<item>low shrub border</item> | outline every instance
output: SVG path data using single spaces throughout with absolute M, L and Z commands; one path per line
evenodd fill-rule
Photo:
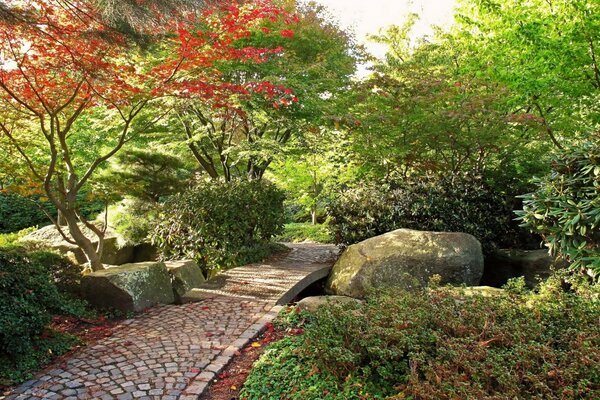
M 359 399 L 524 399 L 533 398 L 556 399 L 585 399 L 600 398 L 600 319 L 599 287 L 584 283 L 571 283 L 571 291 L 562 290 L 563 280 L 554 276 L 536 293 L 525 290 L 522 280 L 512 282 L 504 294 L 497 296 L 468 295 L 460 289 L 439 288 L 413 292 L 380 293 L 372 296 L 365 304 L 323 307 L 314 315 L 298 314 L 294 309 L 279 317 L 279 323 L 286 323 L 298 333 L 273 344 L 255 364 L 239 397 L 247 400 L 270 399 L 310 400 Z

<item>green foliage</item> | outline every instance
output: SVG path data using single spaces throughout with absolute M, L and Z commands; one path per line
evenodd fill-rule
M 0 234 L 0 248 L 5 248 L 17 246 L 17 242 L 21 237 L 25 236 L 30 233 L 35 231 L 37 229 L 34 227 L 21 230 L 17 232 Z
M 210 181 L 168 199 L 162 208 L 159 222 L 152 236 L 163 258 L 170 259 L 192 258 L 207 272 L 238 265 L 246 260 L 245 254 L 252 253 L 251 249 L 269 240 L 274 236 L 282 232 L 284 223 L 283 192 L 270 183 L 257 181 L 240 181 L 226 182 Z
M 499 245 L 507 245 L 514 235 L 512 220 L 512 201 L 489 187 L 484 180 L 478 177 L 465 176 L 443 177 L 429 175 L 408 178 L 389 183 L 365 185 L 344 191 L 329 205 L 330 225 L 337 243 L 352 244 L 400 228 L 435 231 L 463 232 L 471 234 L 477 238 L 487 250 Z
M 283 233 L 274 238 L 275 240 L 283 242 L 301 242 L 307 240 L 322 243 L 331 243 L 333 240 L 331 234 L 325 224 L 318 224 L 314 225 L 309 223 L 290 223 L 285 225 Z
M 179 158 L 155 148 L 147 148 L 139 149 L 135 148 L 119 153 L 109 169 L 99 178 L 100 183 L 116 194 L 121 195 L 125 194 L 130 197 L 149 202 L 157 202 L 162 198 L 184 190 L 188 185 L 191 175 L 184 162 Z
M 137 245 L 148 242 L 150 234 L 156 225 L 159 215 L 160 206 L 153 202 L 137 199 L 127 198 L 117 204 L 108 208 L 108 220 L 109 226 L 113 227 L 120 236 L 124 242 L 130 245 Z
M 18 194 L 0 192 L 0 233 L 10 233 L 36 226 L 45 226 L 52 223 L 48 215 L 55 219 L 57 215 L 56 208 L 48 201 L 38 196 L 22 196 Z M 80 205 L 80 212 L 87 217 L 93 218 L 104 209 L 104 203 L 98 200 L 90 199 L 89 192 L 84 190 L 76 196 Z
M 86 314 L 84 303 L 70 298 L 68 294 L 60 291 L 63 289 L 70 290 L 75 279 L 68 267 L 73 267 L 58 256 L 50 253 L 26 253 L 23 249 L 15 248 L 11 249 L 0 249 L 0 366 L 0 379 L 18 379 L 28 370 L 36 368 L 44 358 L 44 352 L 48 358 L 47 349 L 62 349 L 66 343 L 72 343 L 71 339 L 55 336 L 45 330 L 54 314 L 82 316 Z M 46 342 L 45 338 L 49 335 L 57 339 Z
M 62 355 L 70 350 L 81 342 L 77 337 L 52 331 L 46 331 L 39 337 L 32 338 L 32 351 L 22 355 L 15 359 L 9 359 L 5 355 L 0 353 L 0 384 L 8 385 L 12 385 L 20 383 L 28 379 L 32 378 L 34 372 L 44 365 L 50 362 L 54 357 Z
M 524 133 L 533 134 L 557 145 L 568 143 L 570 138 L 586 136 L 586 132 L 597 130 L 599 122 L 598 101 L 600 81 L 597 44 L 600 40 L 600 3 L 595 0 L 531 0 L 526 2 L 518 0 L 463 0 L 457 14 L 457 26 L 452 34 L 456 63 L 464 71 L 470 71 L 488 77 L 509 90 L 506 96 L 507 102 L 512 105 L 511 115 L 517 120 L 527 120 L 529 127 Z
M 538 187 L 535 192 L 522 196 L 524 200 L 523 209 L 517 213 L 524 226 L 542 235 L 551 252 L 570 260 L 572 269 L 591 268 L 596 275 L 600 274 L 600 141 L 596 140 L 582 143 L 559 152 L 552 162 L 552 173 L 534 180 Z
M 80 285 L 83 268 L 79 265 L 72 262 L 62 255 L 48 251 L 32 251 L 27 254 L 33 264 L 40 264 L 50 275 L 52 280 L 56 286 L 59 293 L 69 295 L 74 298 L 80 297 Z
M 320 399 L 479 399 L 520 398 L 568 399 L 597 398 L 600 394 L 600 326 L 599 287 L 580 282 L 569 292 L 562 290 L 563 279 L 553 278 L 536 293 L 529 292 L 516 282 L 504 294 L 488 297 L 475 294 L 468 295 L 456 288 L 438 288 L 412 292 L 378 293 L 362 304 L 332 305 L 322 308 L 311 318 L 299 318 L 300 329 L 294 330 L 301 335 L 286 338 L 272 345 L 255 364 L 246 382 L 241 397 L 246 400 L 265 399 L 315 400 Z M 289 313 L 283 317 L 289 321 Z
M 47 225 L 51 222 L 43 210 L 56 218 L 56 209 L 47 201 L 43 201 L 38 197 L 27 197 L 11 193 L 0 193 L 0 233 L 7 233 L 14 232 L 37 225 Z

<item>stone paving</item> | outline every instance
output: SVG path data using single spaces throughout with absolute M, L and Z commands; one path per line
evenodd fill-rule
M 236 352 L 250 342 L 278 314 L 282 304 L 290 300 L 311 283 L 325 276 L 335 259 L 336 250 L 334 246 L 311 244 L 293 244 L 291 252 L 268 263 L 251 265 L 232 269 L 185 296 L 189 304 L 157 306 L 131 320 L 127 320 L 115 329 L 112 336 L 84 349 L 60 366 L 46 371 L 17 388 L 6 399 L 115 399 L 122 400 L 143 399 L 185 400 L 198 399 L 213 378 L 224 369 Z

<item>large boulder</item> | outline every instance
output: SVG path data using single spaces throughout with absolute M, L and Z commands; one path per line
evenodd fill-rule
M 482 284 L 495 287 L 499 287 L 505 284 L 509 279 L 519 277 L 524 277 L 526 285 L 531 288 L 535 287 L 540 279 L 544 280 L 550 276 L 553 268 L 565 268 L 568 264 L 563 260 L 559 260 L 549 255 L 548 250 L 541 249 L 537 250 L 499 249 L 486 256 L 485 263 L 484 274 L 482 278 Z
M 471 235 L 462 233 L 432 232 L 400 229 L 364 241 L 348 247 L 334 266 L 328 280 L 326 290 L 330 293 L 358 298 L 364 298 L 370 289 L 389 288 L 411 289 L 417 286 L 425 286 L 433 275 L 441 275 L 441 284 L 448 284 L 474 286 L 479 284 L 483 272 L 484 262 L 480 243 Z
M 183 260 L 179 261 L 164 262 L 171 278 L 171 282 L 176 302 L 181 304 L 183 295 L 190 290 L 199 286 L 206 280 L 199 266 L 192 260 Z
M 19 239 L 23 243 L 34 243 L 50 249 L 58 251 L 70 257 L 75 263 L 84 264 L 87 260 L 82 250 L 77 246 L 65 240 L 54 225 L 49 225 L 31 233 Z M 120 265 L 133 262 L 134 258 L 134 247 L 125 244 L 121 242 L 117 233 L 110 228 L 106 230 L 103 252 L 101 259 L 102 263 L 112 265 Z M 96 236 L 91 230 L 80 224 L 80 228 L 86 237 L 91 238 L 95 247 L 98 241 Z M 68 234 L 68 227 L 63 228 L 64 233 Z
M 96 307 L 105 308 L 113 308 L 125 312 L 138 312 L 157 304 L 171 304 L 175 301 L 169 273 L 165 264 L 161 262 L 143 262 L 110 267 L 103 270 L 94 272 L 83 277 L 81 282 L 82 292 L 86 300 Z

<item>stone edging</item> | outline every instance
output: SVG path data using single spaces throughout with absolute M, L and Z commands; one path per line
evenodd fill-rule
M 179 400 L 197 400 L 206 392 L 211 382 L 217 375 L 223 371 L 232 360 L 235 354 L 241 350 L 266 329 L 267 324 L 275 319 L 283 307 L 276 305 L 257 319 L 257 321 L 242 333 L 239 339 L 235 340 L 230 346 L 225 349 L 206 366 L 201 373 L 192 380 L 182 394 Z

